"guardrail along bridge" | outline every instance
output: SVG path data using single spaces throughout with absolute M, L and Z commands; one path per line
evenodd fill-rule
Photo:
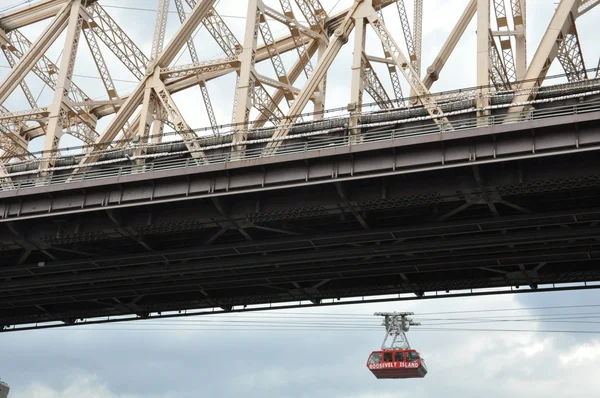
M 597 287 L 600 280 L 600 160 L 600 81 L 597 67 L 587 68 L 576 25 L 579 18 L 590 18 L 598 1 L 561 0 L 555 9 L 530 63 L 526 61 L 526 1 L 470 0 L 429 68 L 421 63 L 423 1 L 357 0 L 336 8 L 324 0 L 248 0 L 244 36 L 237 38 L 215 0 L 156 0 L 155 21 L 151 50 L 131 37 L 146 26 L 119 26 L 117 15 L 124 13 L 92 0 L 44 0 L 0 14 L 0 44 L 7 64 L 0 87 L 0 268 L 0 330 L 8 331 L 88 322 L 389 299 L 407 299 Z M 442 92 L 430 91 L 436 79 L 453 79 L 443 67 L 474 18 L 477 26 L 477 63 L 473 88 Z M 325 103 L 340 100 L 326 78 L 347 71 L 351 96 L 335 109 Z M 231 93 L 232 120 L 222 111 L 223 79 L 237 82 Z M 352 46 L 351 63 L 334 64 L 344 46 Z M 221 58 L 201 59 L 214 47 L 223 53 Z M 85 79 L 77 72 L 82 66 L 97 79 Z M 134 81 L 124 88 L 115 73 Z M 551 65 L 563 67 L 561 74 L 549 75 Z M 41 23 L 38 38 L 27 36 Z M 201 120 L 211 127 L 194 130 Z

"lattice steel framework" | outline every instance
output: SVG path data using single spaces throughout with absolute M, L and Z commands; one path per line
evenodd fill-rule
M 50 174 L 63 146 L 81 143 L 83 155 L 75 172 L 92 168 L 102 151 L 131 146 L 163 143 L 165 126 L 176 131 L 197 163 L 202 164 L 204 157 L 200 136 L 186 120 L 185 104 L 175 94 L 197 86 L 201 94 L 186 98 L 202 102 L 212 135 L 233 134 L 236 154 L 243 153 L 248 133 L 267 126 L 272 136 L 264 140 L 265 153 L 275 153 L 295 123 L 324 117 L 328 73 L 343 46 L 353 41 L 354 51 L 348 105 L 351 116 L 348 134 L 353 134 L 365 102 L 374 101 L 380 109 L 422 107 L 442 131 L 453 130 L 452 125 L 440 107 L 441 101 L 472 99 L 477 101 L 479 115 L 487 115 L 494 92 L 515 89 L 510 111 L 520 116 L 527 107 L 523 103 L 534 98 L 555 58 L 559 60 L 570 82 L 580 82 L 597 77 L 597 72 L 588 76 L 576 26 L 577 19 L 591 10 L 600 2 L 593 0 L 560 0 L 531 62 L 527 65 L 526 44 L 526 0 L 470 0 L 432 64 L 425 70 L 422 63 L 423 0 L 415 0 L 411 5 L 405 0 L 347 0 L 348 9 L 328 10 L 335 3 L 316 0 L 246 0 L 235 4 L 247 8 L 244 35 L 238 39 L 218 11 L 231 3 L 212 0 L 155 0 L 155 24 L 147 30 L 148 44 L 138 43 L 104 6 L 102 0 L 42 0 L 0 16 L 0 46 L 9 70 L 0 85 L 0 174 L 3 184 L 11 184 L 6 168 L 11 162 L 36 161 L 43 176 Z M 477 14 L 477 89 L 444 96 L 431 95 L 430 90 L 469 24 Z M 87 94 L 77 83 L 76 65 L 84 53 L 89 53 L 99 76 L 97 82 L 106 98 L 99 99 Z M 230 74 L 235 76 L 232 110 L 233 120 L 223 120 L 222 100 L 217 107 L 209 92 L 223 91 L 226 87 L 217 79 Z M 131 92 L 120 92 L 114 78 L 118 67 L 125 69 L 136 84 Z M 36 97 L 31 85 L 36 83 L 54 92 L 47 101 Z M 24 31 L 37 23 L 47 25 L 33 42 Z M 43 152 L 34 154 L 29 141 L 43 136 Z M 62 48 L 60 59 L 54 62 L 47 52 L 54 44 Z M 400 26 L 403 41 L 393 35 L 385 22 Z M 169 13 L 177 14 L 175 34 L 169 32 Z M 215 43 L 195 40 L 200 30 L 207 32 Z M 213 44 L 223 55 L 202 59 Z M 369 30 L 380 43 L 372 50 L 366 37 Z M 378 76 L 375 65 L 382 64 L 390 76 Z M 404 101 L 402 84 L 411 91 L 411 101 Z M 62 144 L 63 136 L 73 136 L 76 140 Z M 136 148 L 133 154 L 143 154 L 145 149 Z M 111 121 L 100 124 L 99 120 L 108 116 Z M 21 96 L 23 101 L 7 101 Z M 300 114 L 313 112 L 308 118 Z

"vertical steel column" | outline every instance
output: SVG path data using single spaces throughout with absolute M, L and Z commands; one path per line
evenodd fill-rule
M 477 85 L 479 88 L 480 97 L 477 101 L 477 107 L 484 107 L 489 105 L 488 91 L 490 62 L 489 51 L 490 44 L 489 40 L 490 24 L 490 0 L 477 0 Z M 484 112 L 478 111 L 479 116 L 489 115 L 489 111 Z
M 417 58 L 415 62 L 415 68 L 421 77 L 422 55 L 422 31 L 423 9 L 423 0 L 414 0 L 414 19 L 413 28 L 414 32 L 413 36 L 414 44 L 415 54 Z
M 355 134 L 359 133 L 353 129 L 359 124 L 359 116 L 362 111 L 362 107 L 364 88 L 364 82 L 363 77 L 365 65 L 363 59 L 363 53 L 365 49 L 366 35 L 366 19 L 363 17 L 357 17 L 355 20 L 354 48 L 352 70 L 351 95 L 351 100 L 348 105 L 348 109 L 351 113 L 350 124 L 351 134 Z
M 153 98 L 154 97 L 153 90 L 153 79 L 147 79 L 145 85 L 142 106 L 140 113 L 137 136 L 137 142 L 143 146 L 141 148 L 137 148 L 134 152 L 134 156 L 138 156 L 146 153 L 146 149 L 143 145 L 147 144 L 150 133 L 150 130 L 154 120 L 153 112 L 156 102 Z M 137 159 L 135 163 L 139 165 L 144 163 L 144 159 Z
M 527 68 L 526 36 L 526 0 L 511 0 L 511 6 L 513 14 L 514 26 L 515 30 L 520 32 L 515 36 L 516 52 L 516 58 L 515 62 L 517 81 L 523 80 L 525 76 Z
M 158 11 L 156 17 L 155 28 L 153 38 L 153 42 L 151 56 L 151 60 L 156 60 L 163 50 L 167 25 L 170 0 L 159 0 Z M 144 135 L 139 138 L 143 139 L 141 142 L 145 144 L 149 134 L 151 137 L 151 142 L 160 142 L 162 139 L 162 134 L 164 130 L 164 123 L 150 115 L 147 116 L 142 113 L 142 120 L 149 120 L 152 126 L 150 134 L 146 131 Z M 142 109 L 146 111 L 161 113 L 161 105 L 158 101 L 154 101 L 154 104 L 146 104 L 146 100 L 153 101 L 150 97 L 145 96 Z
M 62 56 L 59 75 L 57 80 L 52 103 L 49 108 L 49 121 L 43 148 L 43 157 L 48 157 L 52 159 L 40 162 L 40 170 L 54 165 L 54 160 L 60 139 L 63 134 L 63 124 L 68 122 L 68 118 L 67 113 L 63 106 L 63 101 L 68 98 L 68 94 L 71 88 L 71 80 L 74 68 L 83 21 L 83 17 L 80 12 L 81 4 L 81 0 L 76 0 L 72 3 L 69 17 L 64 50 Z
M 314 106 L 314 111 L 313 120 L 321 120 L 324 116 L 325 104 L 326 100 L 327 78 L 327 71 L 323 78 L 318 85 L 316 94 L 313 102 Z M 320 40 L 318 49 L 317 58 L 318 59 L 317 63 L 320 63 L 324 56 L 328 45 L 328 43 L 323 40 Z
M 252 105 L 252 94 L 254 90 L 254 81 L 253 72 L 256 52 L 258 32 L 258 28 L 260 17 L 260 12 L 258 6 L 259 0 L 249 0 L 246 22 L 243 50 L 239 57 L 241 64 L 239 82 L 237 86 L 237 100 L 235 110 L 235 133 L 233 139 L 234 142 L 240 142 L 246 139 L 249 126 L 249 116 Z M 244 146 L 236 146 L 231 149 L 238 155 L 240 151 L 244 151 Z

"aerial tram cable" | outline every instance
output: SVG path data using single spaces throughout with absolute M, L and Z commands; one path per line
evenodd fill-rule
M 245 330 L 262 331 L 330 331 L 339 330 L 358 332 L 376 330 L 380 328 L 373 316 L 359 313 L 281 312 L 262 312 L 264 313 L 226 314 L 222 313 L 189 315 L 182 318 L 168 314 L 144 320 L 138 318 L 131 326 L 138 325 L 144 328 L 126 328 L 112 329 L 108 328 L 90 329 L 93 325 L 126 322 L 127 319 L 120 320 L 116 319 L 92 321 L 83 320 L 78 324 L 88 330 L 166 330 L 180 331 L 185 330 L 208 331 L 227 328 L 233 331 Z M 516 314 L 513 313 L 524 310 L 537 310 L 594 308 L 600 305 L 575 305 L 571 306 L 562 306 L 523 308 L 490 309 L 463 311 L 451 311 L 450 314 L 483 313 L 492 313 L 493 316 L 455 316 L 433 317 L 447 312 L 440 312 L 421 314 L 422 331 L 458 330 L 465 331 L 482 331 L 470 328 L 473 324 L 491 325 L 483 331 L 499 331 L 561 333 L 579 333 L 600 334 L 600 330 L 552 330 L 500 329 L 491 327 L 500 323 L 506 325 L 511 322 L 524 326 L 522 322 L 542 323 L 596 324 L 600 316 L 600 312 L 586 312 L 550 311 L 546 313 Z M 61 328 L 61 324 L 41 326 L 32 326 L 22 330 L 32 330 L 52 328 Z M 14 331 L 21 330 L 17 327 Z M 9 332 L 14 330 L 4 330 Z
M 195 332 L 212 332 L 210 331 L 222 332 L 317 332 L 321 333 L 326 332 L 337 332 L 341 331 L 348 332 L 372 332 L 381 328 L 353 328 L 349 327 L 339 328 L 295 328 L 289 327 L 275 328 L 271 327 L 267 328 L 235 328 L 222 326 L 214 328 L 187 327 L 181 328 L 170 327 L 166 328 L 155 328 L 143 327 L 133 328 L 125 327 L 117 328 L 111 327 L 104 328 L 96 326 L 92 328 L 85 328 L 86 331 L 133 331 L 138 332 L 151 331 L 174 332 L 192 331 Z M 508 329 L 486 328 L 479 329 L 473 328 L 451 328 L 447 327 L 433 328 L 423 328 L 418 329 L 423 332 L 447 332 L 451 331 L 456 332 L 505 332 L 542 333 L 573 334 L 581 334 L 600 335 L 600 330 L 557 330 L 523 329 Z M 62 327 L 53 329 L 54 330 L 73 331 L 73 327 Z

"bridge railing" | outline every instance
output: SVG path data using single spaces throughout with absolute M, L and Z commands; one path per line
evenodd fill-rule
M 1 187 L 3 191 L 24 189 L 36 187 L 112 178 L 130 175 L 177 169 L 186 169 L 192 167 L 202 167 L 207 164 L 220 164 L 238 160 L 247 160 L 334 148 L 359 145 L 366 143 L 405 139 L 410 137 L 440 134 L 440 129 L 437 125 L 421 126 L 412 126 L 396 128 L 389 127 L 382 130 L 372 130 L 378 124 L 374 122 L 374 126 L 364 127 L 362 133 L 351 135 L 329 135 L 325 133 L 311 137 L 309 141 L 302 142 L 284 141 L 275 153 L 267 153 L 264 148 L 252 148 L 239 153 L 228 151 L 217 153 L 207 154 L 200 164 L 198 159 L 188 158 L 161 160 L 160 156 L 187 155 L 189 150 L 160 154 L 156 154 L 156 160 L 142 164 L 121 165 L 82 172 L 57 175 L 38 176 L 36 170 L 8 174 L 8 176 L 28 175 L 29 178 L 8 183 L 5 180 Z M 528 112 L 526 120 L 522 118 L 518 121 L 535 120 L 592 112 L 600 110 L 600 102 L 589 102 L 544 109 L 535 109 Z M 463 119 L 453 122 L 453 131 L 445 131 L 446 135 L 453 132 L 503 124 L 506 120 L 506 115 L 493 115 L 489 116 Z M 58 170 L 70 170 L 78 167 L 77 165 L 57 167 Z M 124 158 L 107 161 L 105 165 L 112 163 L 123 162 Z M 200 149 L 204 151 L 210 149 L 205 147 Z M 262 139 L 256 142 L 266 142 Z M 252 144 L 252 137 L 248 140 Z

